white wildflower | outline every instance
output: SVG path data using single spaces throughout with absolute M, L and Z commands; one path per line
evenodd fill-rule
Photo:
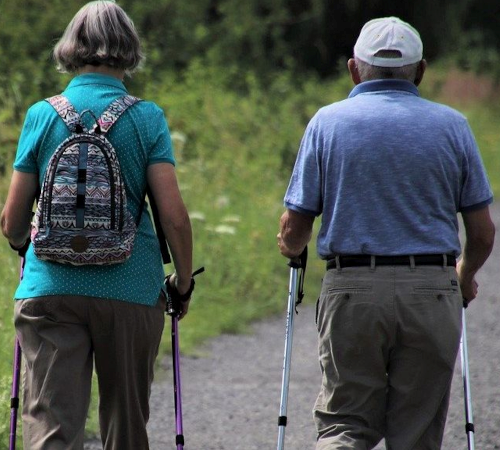
M 189 216 L 192 221 L 193 220 L 205 221 L 206 219 L 206 218 L 205 214 L 199 211 L 193 211 L 189 213 Z
M 228 215 L 230 216 L 225 216 L 222 220 L 222 222 L 227 223 L 239 223 L 241 220 L 240 216 L 236 215 Z
M 214 231 L 219 234 L 227 234 L 234 235 L 236 234 L 236 230 L 234 227 L 226 225 L 219 225 L 215 227 Z

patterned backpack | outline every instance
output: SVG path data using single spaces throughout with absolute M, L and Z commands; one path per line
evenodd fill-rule
M 85 126 L 81 117 L 66 97 L 59 95 L 46 100 L 54 107 L 72 134 L 58 146 L 48 163 L 32 228 L 31 237 L 35 255 L 40 259 L 75 265 L 107 265 L 123 262 L 131 255 L 136 231 L 136 223 L 127 208 L 127 201 L 125 187 L 115 149 L 105 135 L 126 109 L 141 100 L 128 95 L 114 100 L 98 120 L 88 109 L 81 114 L 90 113 L 97 121 L 90 131 Z

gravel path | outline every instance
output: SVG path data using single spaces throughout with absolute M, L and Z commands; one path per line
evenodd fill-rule
M 197 358 L 183 357 L 181 362 L 185 445 L 185 450 L 264 450 L 276 448 L 285 324 L 285 310 L 282 315 L 254 325 L 252 335 L 223 335 L 210 342 L 202 349 L 203 356 Z M 500 328 L 497 311 L 500 300 L 500 237 L 492 255 L 479 274 L 480 295 L 467 311 L 467 325 L 471 387 L 473 399 L 476 449 L 481 450 L 500 449 L 500 400 L 498 366 L 500 350 Z M 289 422 L 286 431 L 286 450 L 313 450 L 315 443 L 315 434 L 311 411 L 319 386 L 320 376 L 316 353 L 316 337 L 313 306 L 301 306 L 295 322 L 292 364 L 288 411 Z M 149 427 L 151 450 L 174 450 L 175 422 L 173 412 L 171 360 L 167 357 L 162 364 L 166 370 L 162 373 L 158 373 L 151 400 L 152 413 Z M 460 359 L 458 357 L 452 389 L 452 397 L 442 450 L 467 450 L 467 443 L 464 428 L 465 421 Z M 492 211 L 496 226 L 500 230 L 500 204 L 494 204 Z M 97 450 L 101 448 L 95 441 L 87 443 L 85 450 Z M 286 310 L 286 291 L 275 293 L 283 296 Z M 375 450 L 385 449 L 381 443 Z M 315 297 L 314 291 L 305 294 Z

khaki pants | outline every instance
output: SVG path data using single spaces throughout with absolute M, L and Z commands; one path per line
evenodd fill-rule
M 321 296 L 318 301 L 317 321 L 319 336 L 319 356 L 322 373 L 322 386 L 314 408 L 314 416 L 318 434 L 317 450 L 368 450 L 374 448 L 385 436 L 387 448 L 391 450 L 439 450 L 441 445 L 448 406 L 451 381 L 460 341 L 462 300 L 454 267 L 422 266 L 377 266 L 334 269 L 327 271 L 323 281 Z
M 149 399 L 154 365 L 164 325 L 165 303 L 163 294 L 155 307 L 82 296 L 51 296 L 17 301 L 15 307 L 15 325 L 25 361 L 23 412 L 23 442 L 25 450 L 83 450 L 85 424 L 89 405 L 93 367 L 94 361 L 99 384 L 99 422 L 104 450 L 141 450 L 148 449 L 146 426 L 149 416 Z

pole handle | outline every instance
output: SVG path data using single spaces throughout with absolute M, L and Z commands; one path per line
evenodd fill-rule
M 304 296 L 304 288 L 303 290 L 306 268 L 307 264 L 308 252 L 308 247 L 306 246 L 300 255 L 294 258 L 290 259 L 288 265 L 291 269 L 295 269 L 300 271 L 299 281 L 298 286 L 298 291 L 295 306 L 299 305 L 302 301 Z M 298 312 L 296 308 L 296 313 Z

